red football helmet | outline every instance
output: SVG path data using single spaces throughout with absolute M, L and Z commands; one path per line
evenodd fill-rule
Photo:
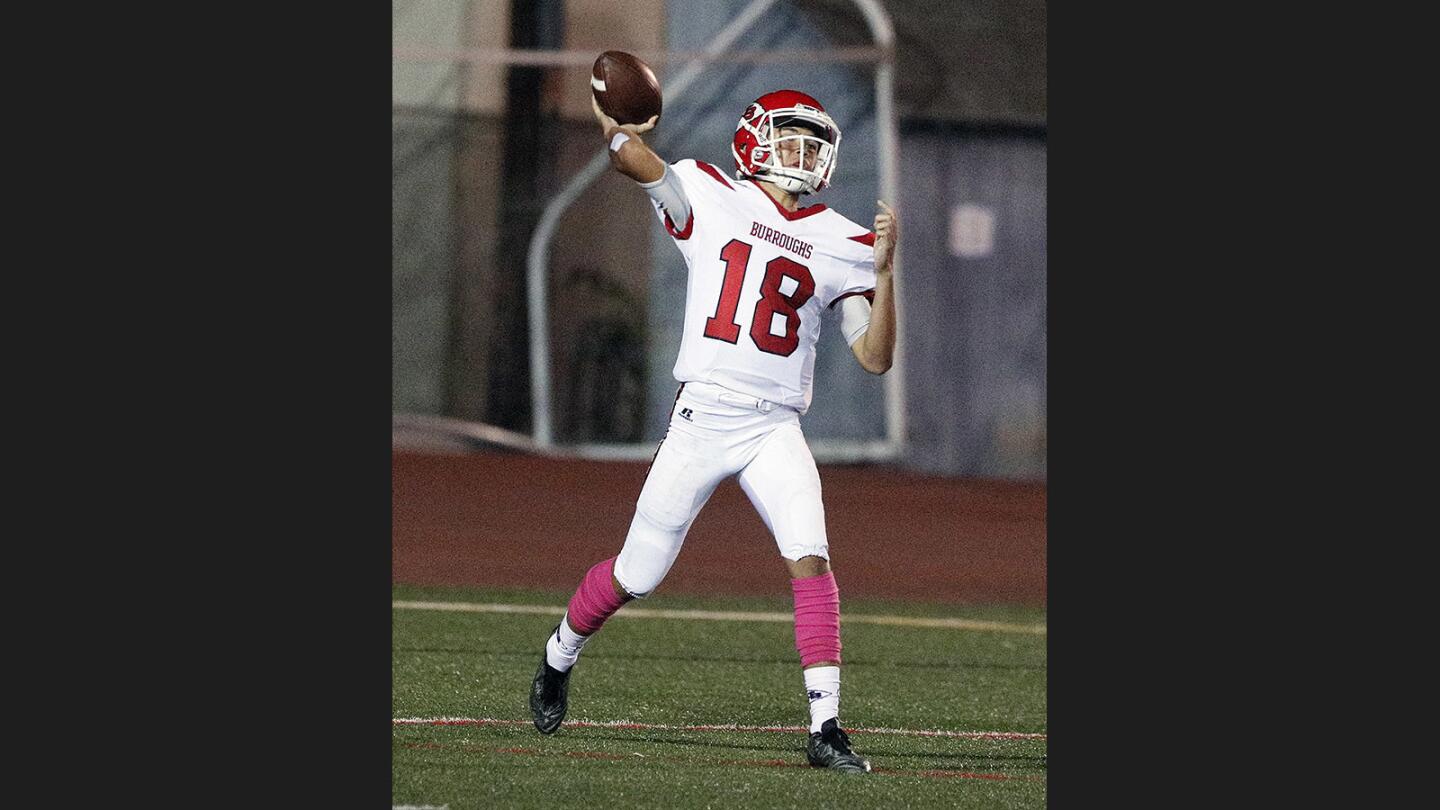
M 796 90 L 780 90 L 763 95 L 747 107 L 737 126 L 732 145 L 737 180 L 752 177 L 763 179 L 793 193 L 806 194 L 815 192 L 827 186 L 834 169 L 841 134 L 839 128 L 815 98 Z M 799 153 L 798 166 L 783 167 L 777 148 L 782 143 Z M 780 129 L 797 126 L 813 131 L 813 135 L 798 133 L 780 135 Z

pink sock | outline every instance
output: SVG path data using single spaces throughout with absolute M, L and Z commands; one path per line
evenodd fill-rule
M 578 634 L 589 636 L 596 630 L 627 601 L 617 594 L 612 584 L 613 570 L 616 557 L 612 557 L 592 567 L 586 574 L 568 605 L 568 622 Z
M 821 575 L 791 580 L 794 599 L 796 645 L 801 657 L 802 667 L 823 661 L 840 662 L 839 602 L 838 589 L 832 571 Z

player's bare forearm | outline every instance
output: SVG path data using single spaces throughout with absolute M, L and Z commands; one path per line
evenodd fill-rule
M 635 134 L 631 133 L 629 138 L 620 145 L 619 149 L 610 151 L 611 164 L 616 170 L 639 183 L 650 183 L 661 179 L 665 172 L 666 163 Z M 623 127 L 616 127 L 607 138 L 607 144 L 614 136 L 614 132 L 623 131 Z
M 873 374 L 883 374 L 892 367 L 896 340 L 896 313 L 894 303 L 893 273 L 889 270 L 881 271 L 877 270 L 877 280 L 874 299 L 871 305 L 870 321 L 867 330 L 854 345 L 854 352 L 862 368 Z
M 876 236 L 874 245 L 877 282 L 868 329 L 854 345 L 854 352 L 862 367 L 870 373 L 883 374 L 892 367 L 896 340 L 896 318 L 893 277 L 894 252 L 899 236 L 899 220 L 894 211 L 882 201 L 877 201 L 883 210 L 876 215 L 874 232 Z
M 592 94 L 592 109 L 602 130 L 612 166 L 621 173 L 640 183 L 650 183 L 663 178 L 666 164 L 639 136 L 654 128 L 659 116 L 653 117 L 644 124 L 620 124 L 601 110 Z M 617 135 L 622 133 L 626 136 L 617 148 L 612 148 Z

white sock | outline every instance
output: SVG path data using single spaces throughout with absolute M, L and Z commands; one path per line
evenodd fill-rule
M 547 663 L 553 668 L 562 672 L 567 671 L 574 666 L 583 647 L 590 637 L 575 633 L 570 627 L 567 619 L 562 619 L 557 631 L 552 633 L 546 645 L 546 655 Z
M 840 682 L 840 668 L 836 666 L 825 666 L 804 669 L 803 674 L 810 707 L 811 718 L 810 732 L 819 732 L 823 723 L 827 720 L 838 717 Z

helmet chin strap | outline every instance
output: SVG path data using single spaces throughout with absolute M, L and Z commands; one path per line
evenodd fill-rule
M 798 210 L 799 203 L 802 196 L 810 193 L 807 187 L 794 188 L 793 186 L 802 182 L 794 179 L 765 174 L 759 174 L 748 176 L 752 181 L 772 188 L 761 188 L 780 205 L 788 210 Z M 788 195 L 794 200 L 790 203 L 786 203 L 780 194 Z
M 761 176 L 761 178 L 775 185 L 780 188 L 795 194 L 806 194 L 810 193 L 807 183 L 803 180 L 797 178 L 781 175 L 770 174 Z

